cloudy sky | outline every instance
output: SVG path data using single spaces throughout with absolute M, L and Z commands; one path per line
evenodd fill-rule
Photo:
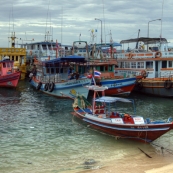
M 29 43 L 33 38 L 36 42 L 45 40 L 45 32 L 49 31 L 52 36 L 49 37 L 55 41 L 62 42 L 62 44 L 71 44 L 79 39 L 91 42 L 91 30 L 98 31 L 93 33 L 95 36 L 93 41 L 99 43 L 101 39 L 101 20 L 102 22 L 102 34 L 103 42 L 110 42 L 110 30 L 112 34 L 113 41 L 118 42 L 125 39 L 134 38 L 138 36 L 138 30 L 140 29 L 140 37 L 146 37 L 148 33 L 148 22 L 149 24 L 149 36 L 152 37 L 165 37 L 173 46 L 173 15 L 172 11 L 173 7 L 173 0 L 100 0 L 64 0 L 60 1 L 56 0 L 14 0 L 0 0 L 0 47 L 10 47 L 8 38 L 11 34 L 11 32 L 15 31 L 18 43 Z M 156 19 L 162 19 L 161 21 Z M 96 18 L 100 20 L 95 20 Z

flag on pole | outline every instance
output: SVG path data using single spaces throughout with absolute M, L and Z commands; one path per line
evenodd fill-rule
M 98 79 L 101 75 L 101 72 L 100 72 L 96 70 L 94 72 L 94 77 L 98 77 Z

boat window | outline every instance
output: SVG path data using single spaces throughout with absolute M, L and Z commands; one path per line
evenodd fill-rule
M 104 72 L 102 71 L 104 71 L 104 66 L 100 66 L 100 71 Z
M 144 68 L 144 62 L 137 62 L 137 68 Z
M 173 66 L 173 61 L 168 61 L 168 67 L 172 68 Z
M 136 62 L 131 62 L 131 68 L 136 68 Z
M 14 56 L 12 56 L 12 60 L 14 61 Z
M 46 68 L 46 73 L 49 73 L 50 72 L 49 68 Z
M 4 62 L 3 64 L 3 68 L 6 68 L 6 64 Z
M 54 74 L 54 68 L 51 68 L 51 74 Z
M 109 65 L 109 71 L 112 71 L 112 65 Z
M 130 68 L 130 62 L 125 62 L 125 68 Z
M 16 61 L 18 61 L 18 56 L 16 56 Z
M 153 62 L 148 62 L 150 61 L 146 62 L 146 68 L 153 68 Z
M 159 48 L 157 47 L 152 47 L 152 51 L 159 51 Z
M 7 62 L 7 67 L 11 67 L 9 62 L 8 64 Z
M 56 68 L 56 73 L 59 73 L 59 68 Z
M 167 61 L 162 61 L 162 68 L 167 68 Z
M 108 71 L 108 66 L 105 66 L 105 71 Z

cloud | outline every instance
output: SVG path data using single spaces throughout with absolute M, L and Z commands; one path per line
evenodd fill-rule
M 114 41 L 119 42 L 122 40 L 137 37 L 139 28 L 140 30 L 140 36 L 146 37 L 148 33 L 148 24 L 149 26 L 149 37 L 158 37 L 161 35 L 171 42 L 173 42 L 173 35 L 172 30 L 173 22 L 172 17 L 173 1 L 171 0 L 163 1 L 165 0 L 152 0 L 154 1 L 146 0 L 113 0 L 109 1 L 101 0 L 86 0 L 88 1 L 76 0 L 71 1 L 67 0 L 59 1 L 30 0 L 32 1 L 24 0 L 7 0 L 0 3 L 1 10 L 0 11 L 1 20 L 0 25 L 1 34 L 0 43 L 0 47 L 8 47 L 8 38 L 11 32 L 15 30 L 16 37 L 21 38 L 24 40 L 30 40 L 34 38 L 37 41 L 44 41 L 45 30 L 50 32 L 54 41 L 57 40 L 65 44 L 72 44 L 74 41 L 79 39 L 79 35 L 81 32 L 81 40 L 91 41 L 89 29 L 97 29 L 95 40 L 96 42 L 100 42 L 101 38 L 101 22 L 102 20 L 102 31 L 103 41 L 110 41 L 110 30 Z M 162 19 L 162 22 L 158 20 L 154 21 L 156 19 Z M 22 42 L 18 38 L 17 43 Z M 101 20 L 93 20 L 97 18 Z

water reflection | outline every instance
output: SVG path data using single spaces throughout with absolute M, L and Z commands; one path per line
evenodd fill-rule
M 164 157 L 171 156 L 170 152 L 167 150 L 162 151 L 160 146 L 173 150 L 172 144 L 173 142 L 173 132 L 171 131 L 156 141 L 153 146 L 135 142 L 125 139 L 118 140 L 114 137 L 101 133 L 96 130 L 92 129 L 85 123 L 71 115 L 72 109 L 72 100 L 59 99 L 44 94 L 35 90 L 25 81 L 20 81 L 20 85 L 16 90 L 0 89 L 0 103 L 1 107 L 0 112 L 0 144 L 1 148 L 0 153 L 0 172 L 8 173 L 10 172 L 23 173 L 36 172 L 34 173 L 45 172 L 59 172 L 63 173 L 78 172 L 90 169 L 100 169 L 108 165 L 113 161 L 120 164 L 127 160 L 128 160 L 130 164 L 132 159 L 137 162 L 141 159 L 145 164 L 146 160 L 146 156 L 137 148 L 140 148 L 148 154 L 152 156 L 152 158 L 164 155 Z M 138 114 L 149 117 L 154 119 L 156 116 L 162 118 L 167 118 L 173 108 L 171 107 L 172 99 L 161 99 L 133 94 L 130 97 L 135 99 Z

